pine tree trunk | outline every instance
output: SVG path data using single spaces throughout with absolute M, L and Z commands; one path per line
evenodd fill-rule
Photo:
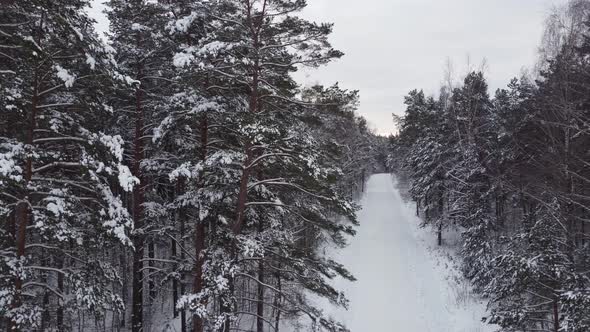
M 559 320 L 558 301 L 556 298 L 553 303 L 553 310 L 554 328 L 554 332 L 559 332 L 560 327 Z
M 264 313 L 264 285 L 263 287 L 264 279 L 264 259 L 262 256 L 258 263 L 258 278 L 259 282 L 257 286 L 257 332 L 264 332 L 264 319 L 263 321 Z M 259 222 L 258 227 L 258 233 L 260 234 L 264 230 L 264 226 L 262 222 Z
M 241 229 L 244 218 L 244 215 L 247 199 L 248 182 L 249 182 L 251 170 L 248 166 L 249 166 L 252 160 L 252 154 L 250 146 L 250 143 L 246 143 L 245 150 L 246 158 L 244 164 L 244 169 L 241 176 L 240 183 L 237 206 L 236 209 L 236 220 L 232 228 L 233 233 L 237 235 L 241 232 Z
M 133 190 L 133 218 L 135 233 L 133 239 L 135 250 L 133 255 L 132 318 L 132 332 L 143 332 L 143 266 L 144 246 L 145 238 L 142 232 L 143 223 L 144 183 L 140 167 L 144 157 L 143 142 L 143 120 L 142 89 L 140 85 L 136 92 L 136 115 L 134 147 L 133 175 L 140 180 L 140 184 L 135 186 Z
M 179 216 L 180 224 L 180 243 L 184 248 L 184 239 L 186 220 L 186 214 L 184 208 L 181 207 L 178 212 Z M 181 327 L 181 332 L 187 332 L 186 319 L 186 310 L 182 309 L 180 313 Z M 185 277 L 183 272 L 180 276 L 180 295 L 185 295 Z M 181 195 L 184 191 L 184 182 L 181 178 L 177 184 L 177 195 Z M 185 262 L 186 256 L 184 250 L 181 250 L 180 259 L 181 257 L 181 262 Z M 176 308 L 176 302 L 175 305 Z
M 196 257 L 194 282 L 193 287 L 193 291 L 195 294 L 200 293 L 203 289 L 203 267 L 205 259 L 206 241 L 206 232 L 205 221 L 201 220 L 198 220 L 195 227 L 195 253 Z M 208 119 L 206 114 L 204 114 L 200 124 L 201 152 L 200 160 L 205 161 L 207 157 L 208 133 Z M 204 323 L 202 317 L 195 315 L 193 318 L 193 332 L 203 332 Z
M 6 229 L 6 233 L 8 236 L 7 241 L 5 244 L 6 247 L 16 247 L 15 243 L 17 236 L 16 223 L 16 219 L 17 211 L 15 210 L 10 213 L 8 217 L 7 221 L 5 225 Z M 12 328 L 11 323 L 9 319 L 3 315 L 0 319 L 0 326 L 6 326 L 8 331 Z
M 429 221 L 430 217 L 429 204 L 430 204 L 429 200 L 429 196 L 427 195 L 426 195 L 424 204 L 425 216 L 425 221 Z
M 195 239 L 196 243 L 195 250 L 196 258 L 193 291 L 196 294 L 201 292 L 203 288 L 203 266 L 204 260 L 205 240 L 206 232 L 204 223 L 201 221 L 197 223 L 196 228 Z M 193 318 L 193 332 L 203 332 L 204 322 L 202 317 L 195 315 Z
M 176 277 L 172 278 L 172 289 L 173 311 L 173 317 L 176 318 L 178 317 L 178 311 L 176 307 L 176 303 L 177 303 L 179 299 L 178 290 L 178 280 Z M 170 247 L 172 260 L 177 261 L 178 257 L 177 256 L 177 248 L 176 239 L 171 239 Z M 175 268 L 177 269 L 179 264 L 175 264 Z
M 234 293 L 235 287 L 234 280 L 232 276 L 228 276 L 229 296 L 224 299 L 222 298 L 220 302 L 220 312 L 225 315 L 225 319 L 224 324 L 220 327 L 220 332 L 231 332 L 231 321 L 230 316 L 233 309 L 232 302 L 232 298 Z
M 439 190 L 438 209 L 438 217 L 439 221 L 438 230 L 438 245 L 442 247 L 442 232 L 444 213 L 444 194 L 443 190 Z
M 248 182 L 249 182 L 251 172 L 250 165 L 252 161 L 252 157 L 253 153 L 251 149 L 251 143 L 246 141 L 245 148 L 245 155 L 246 157 L 244 165 L 245 166 L 240 180 L 240 186 L 236 211 L 236 220 L 232 229 L 235 234 L 239 234 L 242 226 L 247 199 Z M 259 96 L 259 60 L 257 57 L 254 64 L 250 95 L 249 108 L 249 112 L 253 114 L 258 113 L 259 104 L 258 100 Z M 255 33 L 253 37 L 254 41 L 254 47 L 257 51 L 259 47 L 258 37 Z
M 16 236 L 16 256 L 19 261 L 25 258 L 26 236 L 26 229 L 30 219 L 29 202 L 29 196 L 25 193 L 20 202 L 17 203 L 16 210 L 16 222 L 18 225 Z M 36 120 L 37 106 L 39 101 L 38 92 L 38 74 L 36 69 L 34 74 L 33 93 L 31 104 L 31 109 L 28 132 L 26 139 L 26 144 L 33 146 L 34 132 L 36 128 Z M 21 304 L 21 296 L 23 281 L 19 276 L 15 278 L 15 294 L 11 306 L 13 309 L 18 308 Z M 27 188 L 32 178 L 32 171 L 33 167 L 31 157 L 27 157 L 24 177 L 25 179 L 24 188 L 25 192 L 29 190 Z M 16 321 L 11 321 L 8 325 L 8 331 L 16 332 L 19 331 Z
M 64 331 L 64 315 L 63 304 L 61 300 L 62 299 L 58 299 L 58 304 L 56 314 L 57 331 Z M 57 288 L 60 293 L 63 294 L 64 288 L 64 275 L 61 273 L 57 273 Z M 57 254 L 56 258 L 57 262 L 57 267 L 62 270 L 64 266 L 64 258 Z
M 361 192 L 364 192 L 365 184 L 365 172 L 364 169 L 361 175 Z
M 122 295 L 123 303 L 127 304 L 129 303 L 128 292 L 129 289 L 128 284 L 129 284 L 128 275 L 129 268 L 128 261 L 128 253 L 124 245 L 120 244 L 118 247 L 120 251 L 119 259 L 119 263 L 121 267 L 122 273 L 122 280 L 121 291 Z M 127 320 L 126 311 L 124 311 L 120 320 L 119 328 L 120 327 L 124 328 L 127 323 L 126 318 Z M 123 201 L 128 203 L 128 200 Z
M 155 298 L 156 296 L 156 289 L 154 275 L 153 277 L 149 271 L 150 275 L 148 279 L 148 285 L 149 303 L 151 304 Z M 150 237 L 148 244 L 148 259 L 149 257 L 148 266 L 150 267 L 154 267 L 155 249 L 155 245 L 153 237 Z M 148 270 L 151 271 L 153 270 L 151 269 Z
M 9 215 L 8 216 L 6 224 L 6 233 L 9 237 L 7 240 L 11 242 L 5 244 L 6 246 L 10 246 L 15 247 L 16 233 L 17 235 L 16 224 L 17 220 L 16 222 L 17 215 L 16 211 L 11 211 Z
M 277 309 L 277 313 L 275 319 L 275 327 L 274 332 L 279 332 L 281 313 L 281 299 L 282 285 L 281 280 L 280 273 L 276 272 L 277 284 L 277 288 L 279 292 L 275 294 L 275 302 L 274 304 Z M 280 269 L 281 268 L 281 264 L 279 262 L 278 268 Z
M 249 0 L 246 0 L 246 13 L 249 19 L 250 29 L 253 46 L 253 53 L 255 56 L 253 60 L 252 79 L 250 86 L 249 105 L 249 112 L 252 114 L 259 112 L 259 90 L 260 60 L 258 56 L 260 48 L 259 35 L 260 29 L 263 23 L 265 12 L 266 2 L 263 4 L 262 13 L 257 13 L 259 20 L 253 20 L 252 5 Z M 244 145 L 244 149 L 245 159 L 241 176 L 236 211 L 236 219 L 232 227 L 232 231 L 235 235 L 240 234 L 244 220 L 244 216 L 248 197 L 248 184 L 250 180 L 254 152 L 252 150 L 252 142 L 246 141 Z M 223 331 L 230 332 L 230 324 L 229 313 L 231 313 L 232 307 L 231 303 L 222 303 L 221 311 L 227 315 L 226 323 L 224 324 Z M 229 277 L 230 291 L 230 298 L 233 297 L 235 284 L 233 279 Z M 237 259 L 237 248 L 235 242 L 232 245 L 234 259 Z
M 49 307 L 50 297 L 49 291 L 45 290 L 43 297 L 43 312 L 41 322 L 41 331 L 44 331 L 50 328 L 50 323 L 51 319 Z M 42 259 L 44 265 L 47 266 L 51 266 L 50 263 L 50 259 L 48 258 L 46 259 Z M 49 284 L 49 279 L 47 275 L 43 276 L 43 281 L 45 284 Z
M 132 298 L 132 332 L 139 332 L 143 331 L 143 261 L 142 261 L 144 252 L 142 236 L 136 236 L 134 241 L 135 251 L 133 254 L 133 275 Z
M 580 220 L 581 226 L 581 237 L 580 242 L 581 246 L 585 246 L 586 242 L 586 236 L 585 223 L 587 223 L 583 220 Z

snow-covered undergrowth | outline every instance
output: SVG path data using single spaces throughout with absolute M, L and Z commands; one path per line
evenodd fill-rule
M 452 318 L 461 329 L 456 331 L 477 332 L 497 331 L 498 326 L 477 323 L 487 314 L 487 301 L 474 293 L 470 282 L 462 275 L 460 266 L 461 262 L 460 254 L 461 248 L 461 231 L 456 228 L 444 230 L 442 245 L 437 244 L 437 230 L 431 225 L 424 225 L 421 219 L 414 215 L 408 220 L 416 240 L 427 250 L 433 273 L 439 276 L 444 280 L 446 285 L 441 290 L 449 305 L 448 309 Z M 405 211 L 416 211 L 416 203 L 407 198 L 406 189 L 406 184 L 393 175 L 394 186 L 403 199 Z

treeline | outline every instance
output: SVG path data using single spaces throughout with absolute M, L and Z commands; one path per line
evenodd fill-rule
M 358 92 L 319 86 L 301 89 L 290 75 L 300 66 L 318 67 L 342 56 L 327 40 L 333 26 L 309 22 L 297 16 L 305 0 L 178 0 L 172 1 L 112 0 L 107 3 L 110 26 L 107 44 L 98 37 L 87 14 L 88 0 L 3 0 L 0 17 L 0 327 L 10 331 L 258 331 L 280 331 L 284 320 L 305 317 L 317 328 L 340 331 L 342 326 L 326 317 L 306 299 L 311 293 L 346 307 L 346 298 L 327 281 L 337 276 L 353 279 L 343 266 L 316 253 L 317 248 L 330 244 L 341 245 L 356 223 L 353 198 L 375 166 L 378 140 L 370 131 L 365 120 L 355 115 Z
M 442 88 L 439 98 L 426 97 L 422 91 L 412 90 L 405 99 L 406 115 L 401 119 L 399 135 L 389 139 L 392 147 L 391 162 L 406 172 L 411 180 L 410 192 L 424 221 L 438 230 L 438 243 L 443 244 L 445 229 L 458 228 L 462 233 L 463 272 L 473 282 L 475 289 L 490 300 L 490 314 L 485 321 L 500 325 L 502 331 L 590 331 L 590 30 L 587 1 L 572 1 L 566 11 L 556 12 L 549 22 L 545 34 L 551 33 L 553 44 L 543 44 L 547 47 L 558 45 L 554 52 L 545 52 L 537 79 L 523 78 L 512 80 L 506 89 L 498 89 L 492 97 L 488 93 L 488 86 L 482 72 L 471 71 L 459 86 Z M 570 19 L 573 30 L 561 31 L 553 24 L 561 17 Z M 583 19 L 576 20 L 574 16 L 583 14 Z

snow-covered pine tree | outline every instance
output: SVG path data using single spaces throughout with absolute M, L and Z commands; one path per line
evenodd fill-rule
M 204 331 L 206 318 L 210 318 L 209 329 L 215 324 L 215 310 L 209 312 L 207 308 L 220 294 L 218 269 L 224 270 L 224 264 L 214 266 L 208 263 L 210 257 L 215 257 L 216 251 L 209 255 L 208 248 L 224 242 L 223 238 L 217 236 L 218 223 L 226 223 L 224 216 L 231 205 L 228 201 L 228 176 L 237 172 L 227 163 L 233 152 L 227 152 L 227 145 L 232 143 L 233 136 L 230 129 L 236 125 L 225 110 L 240 106 L 233 96 L 225 96 L 217 89 L 224 84 L 226 78 L 215 75 L 215 69 L 222 61 L 225 54 L 216 34 L 216 26 L 212 22 L 210 3 L 195 1 L 169 3 L 170 14 L 164 31 L 174 43 L 172 50 L 174 55 L 169 62 L 174 68 L 174 91 L 160 108 L 166 113 L 154 130 L 154 140 L 162 157 L 158 166 L 169 182 L 177 185 L 176 196 L 167 207 L 176 215 L 180 225 L 180 233 L 176 244 L 182 252 L 177 258 L 181 263 L 178 278 L 183 282 L 183 275 L 190 275 L 188 288 L 181 284 L 181 295 L 191 293 L 181 298 L 176 294 L 173 300 L 181 311 L 181 329 L 186 330 L 186 321 L 184 314 L 187 302 L 191 303 L 192 331 Z M 211 268 L 205 271 L 207 265 Z
M 149 311 L 159 292 L 164 279 L 171 277 L 174 289 L 179 289 L 177 274 L 170 272 L 179 267 L 169 257 L 177 246 L 177 228 L 174 222 L 174 212 L 166 208 L 174 198 L 174 185 L 169 182 L 166 169 L 169 155 L 167 150 L 152 146 L 153 131 L 167 115 L 166 111 L 173 95 L 179 91 L 179 81 L 172 62 L 176 41 L 169 37 L 168 24 L 176 9 L 173 5 L 162 2 L 140 0 L 126 1 L 113 0 L 108 3 L 110 9 L 108 13 L 110 21 L 110 43 L 117 52 L 118 69 L 121 74 L 134 80 L 131 85 L 121 85 L 115 93 L 113 99 L 117 107 L 126 111 L 119 114 L 117 128 L 125 140 L 128 153 L 126 160 L 130 165 L 133 175 L 140 179 L 140 185 L 135 187 L 129 201 L 129 209 L 134 221 L 134 232 L 133 236 L 131 300 L 128 305 L 131 310 L 131 331 L 140 331 L 151 321 L 146 321 L 145 310 Z
M 318 138 L 322 145 L 321 149 L 327 157 L 332 159 L 334 167 L 339 167 L 343 173 L 343 182 L 338 184 L 338 191 L 341 195 L 353 198 L 355 194 L 362 192 L 365 181 L 368 175 L 379 169 L 383 169 L 385 165 L 378 165 L 379 144 L 375 136 L 368 127 L 365 119 L 358 117 L 355 113 L 359 103 L 358 91 L 343 90 L 336 84 L 327 88 L 317 85 L 302 90 L 302 100 L 310 105 L 303 119 L 313 131 L 313 136 Z
M 525 76 L 518 79 L 513 79 L 508 85 L 507 89 L 498 89 L 493 100 L 493 109 L 489 117 L 488 127 L 496 133 L 496 137 L 489 141 L 487 162 L 490 180 L 493 192 L 493 205 L 495 212 L 495 219 L 501 233 L 508 233 L 508 229 L 512 228 L 516 225 L 505 224 L 514 218 L 515 211 L 510 206 L 522 199 L 515 188 L 522 188 L 526 181 L 523 176 L 518 174 L 521 170 L 519 167 L 526 157 L 520 151 L 518 136 L 527 122 L 528 108 L 525 104 L 530 103 L 530 99 L 535 88 Z
M 105 102 L 105 88 L 112 79 L 122 79 L 110 70 L 114 62 L 111 50 L 103 46 L 93 31 L 93 21 L 87 17 L 84 10 L 89 1 L 54 1 L 24 0 L 5 4 L 0 12 L 1 76 L 0 156 L 1 216 L 3 220 L 1 275 L 1 313 L 9 330 L 57 330 L 84 329 L 83 321 L 76 318 L 86 316 L 98 319 L 108 314 L 115 315 L 123 309 L 122 299 L 112 290 L 119 279 L 116 269 L 106 258 L 109 245 L 131 245 L 127 235 L 132 226 L 130 217 L 119 197 L 119 193 L 131 190 L 137 181 L 123 164 L 122 138 L 113 134 L 109 127 L 115 110 Z
M 463 86 L 454 90 L 451 98 L 451 102 L 448 112 L 449 125 L 452 129 L 449 141 L 453 148 L 453 152 L 450 156 L 450 165 L 447 174 L 453 194 L 450 198 L 448 215 L 454 223 L 466 229 L 463 233 L 464 241 L 463 251 L 465 262 L 465 273 L 477 286 L 481 287 L 487 282 L 485 272 L 489 270 L 487 266 L 491 260 L 492 250 L 491 234 L 495 229 L 495 220 L 492 215 L 490 200 L 492 192 L 489 167 L 489 154 L 496 135 L 490 119 L 491 103 L 487 90 L 487 83 L 481 72 L 472 72 L 465 77 Z
M 305 7 L 305 1 L 221 1 L 211 5 L 207 24 L 214 28 L 197 44 L 187 45 L 175 58 L 178 65 L 201 65 L 209 79 L 208 91 L 221 95 L 229 113 L 218 126 L 224 142 L 223 149 L 209 155 L 201 165 L 191 165 L 192 170 L 210 169 L 210 177 L 219 173 L 222 181 L 206 184 L 201 190 L 202 195 L 213 196 L 213 200 L 198 202 L 202 211 L 206 204 L 213 205 L 202 212 L 205 218 L 211 210 L 216 212 L 216 217 L 208 223 L 208 245 L 203 277 L 204 289 L 180 301 L 206 320 L 206 325 L 228 331 L 236 315 L 254 317 L 258 331 L 269 322 L 265 299 L 278 296 L 297 311 L 307 313 L 316 324 L 333 325 L 299 297 L 273 286 L 280 278 L 264 280 L 267 271 L 277 267 L 272 261 L 298 262 L 301 277 L 318 269 L 327 277 L 346 273 L 340 265 L 314 256 L 306 259 L 299 256 L 312 254 L 298 249 L 296 232 L 304 223 L 338 239 L 341 232 L 352 232 L 349 228 L 335 223 L 335 216 L 342 215 L 352 218 L 353 208 L 333 192 L 329 180 L 339 172 L 322 166 L 321 153 L 315 148 L 313 138 L 304 133 L 298 110 L 306 106 L 295 98 L 296 86 L 289 74 L 299 65 L 317 66 L 341 55 L 330 47 L 326 39 L 332 27 L 308 22 L 291 15 Z M 257 312 L 242 310 L 237 294 L 246 284 L 253 284 L 256 289 Z M 300 281 L 308 288 L 339 303 L 339 294 L 325 283 L 320 273 L 312 283 Z M 211 307 L 214 302 L 221 303 L 219 308 Z M 282 243 L 282 250 L 272 249 Z M 185 174 L 197 174 L 190 170 Z
M 417 203 L 418 214 L 421 207 L 424 212 L 424 223 L 436 225 L 438 232 L 438 244 L 442 245 L 442 232 L 450 220 L 445 214 L 447 170 L 450 168 L 447 161 L 452 150 L 447 142 L 452 131 L 444 115 L 445 111 L 442 107 L 442 103 L 435 101 L 433 97 L 426 98 L 422 91 L 412 90 L 405 99 L 406 114 L 400 124 L 399 145 L 401 149 L 397 150 L 403 154 L 405 158 L 404 167 L 410 171 L 410 177 L 413 179 L 409 191 L 413 198 Z
M 584 331 L 588 326 L 588 321 L 580 318 L 588 314 L 588 293 L 589 277 L 587 271 L 588 254 L 585 248 L 585 222 L 580 220 L 589 203 L 585 200 L 586 156 L 583 151 L 588 144 L 588 136 L 579 130 L 586 125 L 587 111 L 588 93 L 587 59 L 568 52 L 563 52 L 550 63 L 530 98 L 521 104 L 528 115 L 516 136 L 519 146 L 526 147 L 526 157 L 518 167 L 521 171 L 514 183 L 525 183 L 519 187 L 523 200 L 522 226 L 512 237 L 507 252 L 500 255 L 494 260 L 499 275 L 490 286 L 491 290 L 497 284 L 497 301 L 501 304 L 491 318 L 507 328 L 521 327 L 573 331 Z M 508 278 L 508 271 L 518 279 Z
M 482 74 L 474 73 L 467 75 L 463 86 L 444 96 L 449 102 L 441 120 L 419 126 L 422 149 L 408 149 L 405 156 L 419 172 L 410 173 L 414 188 L 421 188 L 435 173 L 429 167 L 434 155 L 438 158 L 434 164 L 442 169 L 446 182 L 448 216 L 463 232 L 464 271 L 479 291 L 490 297 L 492 312 L 487 321 L 499 324 L 504 332 L 533 329 L 547 331 L 585 331 L 588 327 L 588 282 L 587 221 L 583 215 L 587 209 L 587 155 L 583 149 L 589 145 L 586 131 L 588 115 L 588 62 L 584 47 L 566 47 L 547 66 L 536 86 L 525 77 L 511 82 L 507 90 L 498 90 L 494 100 L 489 100 Z M 428 148 L 428 142 L 445 146 L 446 153 L 438 155 Z M 393 142 L 403 146 L 404 136 L 403 130 Z M 440 135 L 429 140 L 429 131 Z

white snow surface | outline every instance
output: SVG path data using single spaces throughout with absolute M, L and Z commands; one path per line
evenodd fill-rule
M 415 215 L 414 208 L 403 200 L 395 177 L 389 174 L 377 174 L 370 177 L 361 201 L 362 210 L 358 214 L 360 224 L 357 234 L 345 249 L 331 250 L 327 253 L 348 268 L 358 280 L 352 283 L 342 279 L 334 280 L 334 287 L 343 290 L 350 301 L 350 310 L 335 307 L 321 300 L 317 302 L 328 315 L 345 324 L 352 332 L 377 331 L 431 332 L 480 332 L 495 331 L 497 327 L 484 324 L 481 319 L 486 313 L 486 307 L 483 301 L 472 294 L 469 282 L 463 279 L 453 262 L 452 256 L 453 248 L 437 247 L 435 233 L 427 228 L 419 228 L 420 221 Z

